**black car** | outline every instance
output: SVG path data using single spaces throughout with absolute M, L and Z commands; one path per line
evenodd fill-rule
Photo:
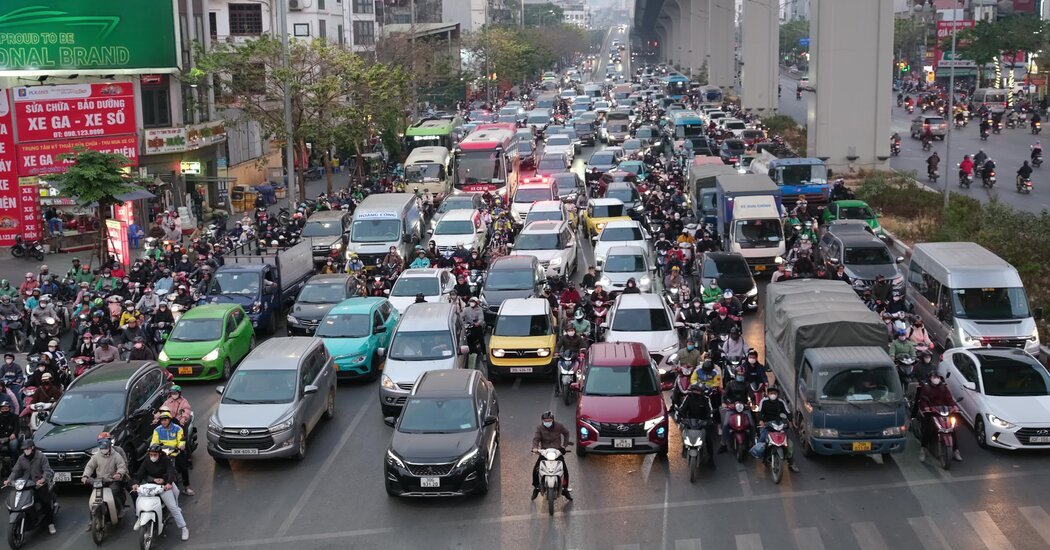
M 746 147 L 745 142 L 741 139 L 732 138 L 724 140 L 720 149 L 720 156 L 724 164 L 731 165 L 738 163 L 746 151 Z
M 715 156 L 716 154 L 717 147 L 710 138 L 699 136 L 692 137 L 688 137 L 683 139 L 683 146 L 686 150 L 691 151 L 692 156 Z
M 145 454 L 154 427 L 153 422 L 154 414 L 164 402 L 171 385 L 163 368 L 153 361 L 112 362 L 92 368 L 73 381 L 52 410 L 50 415 L 34 435 L 35 444 L 47 457 L 58 482 L 78 481 L 86 464 L 97 447 L 98 434 L 104 431 L 111 433 L 115 445 L 124 449 L 131 470 Z M 187 443 L 191 453 L 196 444 L 194 434 Z
M 357 296 L 358 287 L 353 276 L 348 274 L 320 274 L 310 278 L 300 292 L 287 318 L 287 331 L 289 336 L 313 336 L 321 319 L 336 305 L 346 299 Z
M 758 306 L 758 289 L 745 258 L 740 253 L 708 252 L 703 255 L 701 266 L 700 277 L 703 288 L 707 288 L 713 278 L 722 290 L 732 290 L 735 298 L 739 300 L 746 310 L 755 310 Z
M 385 459 L 385 486 L 388 494 L 394 496 L 451 496 L 488 493 L 490 470 L 495 461 L 499 437 L 499 410 L 495 388 L 478 370 L 454 369 L 427 371 L 418 377 L 399 418 L 388 417 L 383 420 L 395 429 Z
M 582 143 L 587 146 L 595 146 L 595 130 L 593 125 L 589 122 L 577 122 L 572 125 L 576 133 L 576 134 Z
M 664 136 L 658 128 L 646 125 L 645 126 L 641 126 L 635 130 L 634 137 L 643 141 L 650 147 L 662 153 L 665 145 L 664 140 Z

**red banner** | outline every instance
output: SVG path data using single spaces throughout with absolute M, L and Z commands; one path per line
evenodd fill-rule
M 20 178 L 19 187 L 21 218 L 21 233 L 27 241 L 39 240 L 43 238 L 42 231 L 42 217 L 39 198 L 39 183 L 36 178 Z
M 130 266 L 131 261 L 130 254 L 129 241 L 127 233 L 127 223 L 119 220 L 107 219 L 106 226 L 107 243 L 110 254 L 114 255 L 119 263 L 126 267 Z
M 19 201 L 19 190 L 15 166 L 16 156 L 14 134 L 11 119 L 11 112 L 8 97 L 6 90 L 0 90 L 0 246 L 8 247 L 13 244 L 15 236 L 21 234 L 20 228 L 22 216 Z
M 138 166 L 138 140 L 136 135 L 121 136 L 19 144 L 18 149 L 19 162 L 17 171 L 19 176 L 36 176 L 64 172 L 66 168 L 74 163 L 74 159 L 70 158 L 64 160 L 58 157 L 64 154 L 72 152 L 75 148 L 80 147 L 105 153 L 114 153 L 121 154 L 128 158 L 131 166 Z
M 14 89 L 14 103 L 19 143 L 128 134 L 136 133 L 136 125 L 133 84 L 125 82 L 88 84 L 89 83 L 48 86 L 21 87 Z

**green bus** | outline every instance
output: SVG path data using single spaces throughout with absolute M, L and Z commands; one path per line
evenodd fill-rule
M 458 117 L 424 118 L 407 128 L 405 133 L 406 153 L 410 153 L 414 148 L 428 146 L 439 146 L 450 150 L 454 147 L 453 136 L 455 129 L 462 125 L 462 119 Z

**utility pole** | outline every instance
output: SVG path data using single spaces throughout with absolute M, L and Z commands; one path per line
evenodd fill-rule
M 289 79 L 285 78 L 283 83 L 284 91 L 284 121 L 286 137 L 285 160 L 287 168 L 287 181 L 289 210 L 294 212 L 296 208 L 297 196 L 297 182 L 294 154 L 294 147 L 298 144 L 294 143 L 292 116 L 291 91 L 290 92 L 291 83 Z M 287 29 L 288 9 L 288 0 L 278 0 L 279 8 L 278 20 L 282 46 L 282 67 L 287 75 L 289 68 L 289 41 Z
M 951 175 L 950 152 L 952 131 L 954 124 L 954 84 L 956 57 L 956 44 L 957 28 L 959 23 L 958 10 L 952 10 L 953 15 L 952 20 L 951 47 L 951 64 L 949 68 L 949 76 L 948 105 L 946 115 L 947 120 L 945 142 L 946 151 L 944 161 L 945 166 L 944 189 L 944 209 L 948 209 L 950 194 L 949 180 Z
M 412 62 L 411 65 L 411 81 L 410 86 L 412 93 L 412 102 L 411 107 L 412 123 L 418 120 L 418 100 L 417 71 L 417 63 L 416 65 L 417 51 L 415 50 L 416 38 L 416 19 L 415 0 L 409 0 L 410 8 L 410 54 Z

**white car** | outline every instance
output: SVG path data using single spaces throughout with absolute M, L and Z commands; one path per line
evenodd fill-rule
M 476 250 L 480 253 L 484 251 L 486 230 L 485 224 L 481 221 L 481 216 L 478 210 L 455 210 L 445 214 L 438 222 L 433 230 L 428 230 L 429 240 L 435 243 L 438 251 L 450 250 L 454 252 L 462 247 L 470 250 Z
M 724 118 L 718 123 L 724 130 L 731 131 L 735 137 L 742 137 L 743 131 L 747 129 L 746 123 L 742 120 L 734 118 Z
M 571 164 L 575 151 L 575 145 L 572 138 L 566 134 L 552 134 L 547 137 L 544 144 L 544 156 L 549 155 L 565 155 Z
M 390 290 L 389 299 L 390 303 L 403 315 L 409 306 L 415 303 L 417 294 L 422 294 L 427 302 L 432 303 L 450 301 L 449 295 L 455 284 L 455 281 L 447 270 L 432 268 L 414 268 L 403 271 Z
M 678 336 L 673 324 L 673 315 L 660 294 L 625 294 L 621 293 L 616 298 L 609 314 L 604 338 L 605 342 L 636 342 L 644 344 L 658 364 L 679 350 Z
M 524 183 L 518 186 L 512 199 L 510 211 L 510 220 L 516 225 L 522 225 L 527 214 L 532 207 L 536 202 L 556 200 L 551 184 L 545 183 Z
M 645 250 L 648 258 L 652 261 L 653 254 L 649 234 L 639 222 L 634 220 L 609 221 L 599 235 L 594 247 L 594 255 L 597 269 L 601 271 L 610 249 L 615 246 L 637 246 Z
M 1050 449 L 1050 374 L 1039 361 L 1023 350 L 1012 348 L 954 348 L 945 351 L 938 367 L 953 397 L 958 404 L 961 416 L 973 427 L 979 446 L 1009 449 Z
M 612 104 L 608 101 L 595 101 L 592 110 L 600 114 L 607 114 L 612 108 Z
M 536 257 L 548 277 L 572 276 L 577 270 L 577 241 L 576 236 L 569 223 L 562 221 L 537 221 L 527 224 L 516 238 L 512 248 L 513 254 Z

